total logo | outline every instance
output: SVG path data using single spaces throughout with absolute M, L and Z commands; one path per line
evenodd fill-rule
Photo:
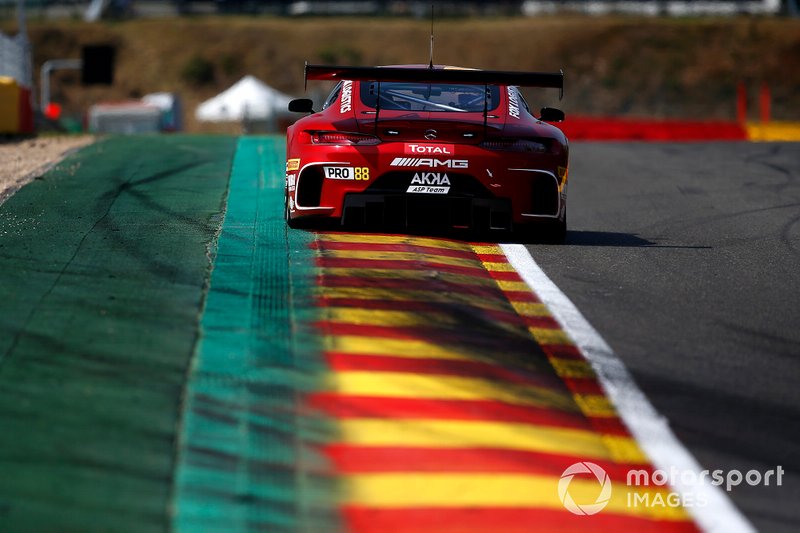
M 432 185 L 437 186 L 452 185 L 446 173 L 422 172 L 424 173 L 416 173 L 411 181 L 411 185 Z
M 454 155 L 455 151 L 453 145 L 427 145 L 406 143 L 404 147 L 405 148 L 404 153 L 408 155 Z

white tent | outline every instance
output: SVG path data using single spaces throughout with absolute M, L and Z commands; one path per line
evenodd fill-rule
M 230 122 L 235 121 L 274 122 L 278 117 L 292 115 L 287 111 L 287 106 L 292 97 L 278 91 L 267 85 L 256 78 L 248 75 L 228 89 L 216 96 L 200 104 L 195 113 L 197 120 L 207 122 Z

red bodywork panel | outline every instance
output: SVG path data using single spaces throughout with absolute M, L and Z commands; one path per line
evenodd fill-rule
M 287 217 L 290 222 L 306 217 L 320 217 L 371 224 L 371 216 L 379 223 L 393 217 L 424 220 L 428 211 L 452 227 L 474 227 L 486 224 L 483 215 L 487 209 L 489 229 L 513 229 L 517 226 L 549 219 L 564 220 L 566 215 L 566 190 L 568 159 L 568 141 L 559 129 L 532 116 L 515 87 L 495 86 L 491 105 L 481 104 L 486 111 L 454 112 L 450 110 L 375 109 L 379 96 L 370 105 L 362 100 L 362 83 L 366 97 L 382 90 L 375 82 L 346 80 L 337 85 L 335 98 L 329 97 L 327 108 L 299 120 L 287 130 L 287 156 L 286 179 Z

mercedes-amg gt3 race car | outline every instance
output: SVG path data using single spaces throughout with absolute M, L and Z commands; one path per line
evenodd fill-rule
M 306 65 L 305 79 L 338 81 L 319 112 L 314 112 L 311 99 L 292 100 L 289 110 L 309 113 L 287 129 L 286 218 L 290 226 L 327 219 L 348 227 L 429 230 L 453 229 L 523 231 L 543 240 L 562 241 L 565 235 L 568 164 L 568 141 L 562 132 L 548 122 L 561 122 L 565 115 L 557 109 L 544 107 L 536 118 L 517 87 L 524 86 L 563 89 L 563 73 L 536 73 L 487 71 L 434 66 L 353 67 Z

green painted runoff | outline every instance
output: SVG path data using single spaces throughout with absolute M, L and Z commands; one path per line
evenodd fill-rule
M 197 340 L 200 315 L 209 276 L 209 248 L 219 231 L 237 139 L 228 137 L 148 136 L 110 138 L 85 148 L 15 194 L 0 209 L 0 531 L 166 531 L 170 526 L 168 507 L 175 464 L 176 434 L 187 373 Z
M 216 250 L 210 290 L 201 326 L 202 335 L 189 382 L 173 507 L 175 532 L 246 532 L 336 531 L 338 524 L 330 502 L 335 489 L 334 482 L 324 474 L 325 464 L 315 453 L 313 445 L 325 431 L 324 425 L 302 409 L 302 391 L 315 388 L 315 378 L 325 371 L 319 360 L 320 347 L 311 325 L 316 313 L 313 303 L 316 270 L 311 249 L 313 234 L 288 228 L 283 220 L 285 149 L 283 138 L 241 138 L 233 166 L 225 219 Z

